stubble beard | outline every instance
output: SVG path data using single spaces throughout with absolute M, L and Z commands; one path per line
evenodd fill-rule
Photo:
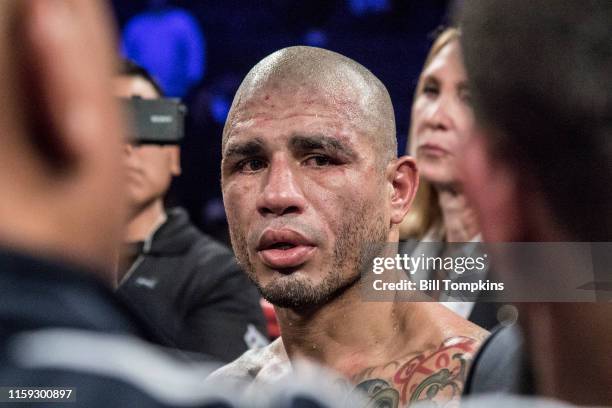
M 371 263 L 373 258 L 382 252 L 387 240 L 389 228 L 381 211 L 366 203 L 361 206 L 357 211 L 345 212 L 354 214 L 341 225 L 334 248 L 332 262 L 328 263 L 330 270 L 326 272 L 323 280 L 315 285 L 310 278 L 303 275 L 289 274 L 285 276 L 276 276 L 263 287 L 248 256 L 248 249 L 245 238 L 246 234 L 239 228 L 230 225 L 230 233 L 232 244 L 238 260 L 250 279 L 257 287 L 264 298 L 275 306 L 300 311 L 315 309 L 328 303 L 351 287 L 359 283 L 362 271 Z

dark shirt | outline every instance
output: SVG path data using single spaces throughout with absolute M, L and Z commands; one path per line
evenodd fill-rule
M 500 393 L 530 395 L 534 395 L 535 387 L 531 365 L 525 351 L 524 339 L 522 332 L 517 324 L 506 326 L 500 325 L 493 330 L 490 335 L 482 345 L 475 356 L 464 387 L 463 394 L 467 395 Z
M 210 390 L 203 390 L 202 381 L 210 369 L 186 363 L 141 339 L 156 340 L 155 332 L 116 299 L 112 291 L 98 280 L 93 272 L 0 249 L 0 386 L 21 389 L 25 387 L 52 387 L 73 388 L 77 402 L 52 403 L 47 405 L 57 407 L 109 407 L 130 406 L 149 407 L 188 406 L 217 407 L 216 398 Z M 22 401 L 18 404 L 5 400 L 2 406 L 32 406 Z M 0 392 L 0 398 L 6 398 L 8 394 Z
M 260 296 L 257 290 L 237 264 L 231 251 L 197 229 L 191 222 L 183 209 L 176 208 L 168 211 L 166 220 L 143 245 L 133 245 L 134 249 L 143 248 L 118 289 L 118 294 L 131 304 L 148 323 L 157 327 L 161 333 L 162 345 L 179 348 L 188 351 L 204 353 L 222 361 L 229 362 L 240 356 L 248 348 L 244 336 L 255 329 L 267 337 L 265 322 L 259 302 Z

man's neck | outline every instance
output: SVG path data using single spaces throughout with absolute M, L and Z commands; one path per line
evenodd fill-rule
M 162 200 L 161 198 L 154 201 L 150 204 L 134 214 L 130 219 L 127 226 L 124 242 L 131 242 L 144 241 L 160 223 L 160 221 L 165 217 L 165 212 Z
M 337 298 L 312 313 L 302 314 L 283 308 L 276 308 L 284 346 L 290 359 L 301 357 L 309 358 L 343 373 L 349 375 L 368 366 L 386 363 L 406 350 L 407 343 L 414 342 L 419 344 L 424 341 L 423 332 L 418 326 L 422 315 L 421 310 L 425 303 L 364 302 L 361 296 L 359 285 L 357 283 Z M 403 340 L 397 341 L 400 335 Z
M 475 238 L 480 231 L 475 212 L 473 211 L 472 207 L 468 205 L 465 195 L 461 192 L 455 190 L 445 189 L 440 189 L 438 192 L 438 198 L 445 230 L 447 242 L 468 242 Z

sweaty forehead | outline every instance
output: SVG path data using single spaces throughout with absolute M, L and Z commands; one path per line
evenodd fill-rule
M 244 109 L 236 113 L 231 127 L 228 131 L 223 153 L 236 146 L 256 139 L 260 145 L 274 144 L 289 147 L 297 140 L 325 140 L 325 144 L 332 144 L 339 143 L 345 146 L 352 146 L 356 148 L 368 142 L 362 129 L 355 125 L 355 121 L 350 119 L 354 115 L 328 101 L 303 96 L 288 97 L 271 94 L 263 96 L 259 99 L 246 103 Z
M 348 89 L 333 93 L 326 90 L 304 84 L 286 85 L 273 85 L 254 89 L 242 98 L 233 108 L 224 133 L 224 146 L 234 135 L 242 135 L 247 131 L 252 131 L 270 122 L 289 123 L 293 118 L 301 119 L 304 129 L 294 128 L 290 132 L 299 131 L 325 133 L 342 138 L 348 133 L 367 133 L 365 115 L 360 98 L 353 91 Z
M 276 118 L 284 117 L 289 115 L 314 114 L 351 121 L 358 121 L 364 114 L 358 98 L 349 91 L 336 92 L 332 93 L 310 86 L 304 85 L 280 88 L 276 87 L 266 87 L 255 91 L 250 96 L 246 97 L 235 107 L 234 114 L 237 119 L 244 119 L 254 116 Z

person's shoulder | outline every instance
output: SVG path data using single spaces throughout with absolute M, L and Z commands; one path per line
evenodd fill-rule
M 427 379 L 419 373 L 425 372 L 436 373 L 446 372 L 456 374 L 452 382 L 457 390 L 462 390 L 469 368 L 482 344 L 489 335 L 487 331 L 463 318 L 442 305 L 435 303 L 423 303 L 422 313 L 428 320 L 428 329 L 417 343 L 406 343 L 406 348 L 402 353 L 400 360 L 405 363 L 403 367 L 410 367 L 410 377 L 413 384 L 419 384 Z M 410 316 L 405 316 L 407 323 Z
M 180 227 L 180 229 L 186 237 L 190 239 L 192 248 L 199 250 L 204 250 L 209 253 L 213 253 L 217 255 L 233 257 L 232 251 L 226 245 L 199 229 L 191 220 L 186 210 L 180 207 L 176 207 L 168 210 L 169 221 Z
M 193 257 L 194 272 L 199 273 L 199 270 L 205 270 L 209 280 L 214 277 L 223 281 L 228 281 L 245 283 L 249 280 L 243 272 L 232 251 L 225 245 L 207 234 L 200 232 L 198 239 L 194 242 L 191 250 L 189 256 Z
M 194 244 L 199 248 L 207 251 L 214 254 L 216 256 L 225 259 L 230 259 L 235 261 L 234 255 L 230 249 L 226 245 L 207 234 L 198 230 L 199 233 L 197 242 Z
M 448 315 L 440 320 L 444 328 L 439 335 L 442 340 L 442 349 L 446 348 L 453 349 L 460 348 L 464 353 L 467 361 L 471 362 L 483 343 L 491 335 L 488 331 L 460 316 L 443 306 L 439 305 Z
M 182 281 L 181 286 L 185 288 L 189 298 L 199 303 L 207 303 L 215 299 L 232 299 L 236 302 L 248 308 L 252 308 L 258 305 L 260 297 L 255 287 L 250 281 L 238 263 L 231 249 L 221 242 L 199 230 L 190 220 L 185 210 L 179 207 L 168 210 L 168 226 L 157 243 L 158 248 L 163 248 L 164 254 L 173 256 L 176 261 L 180 263 L 176 268 L 173 274 L 176 281 Z
M 477 347 L 491 334 L 486 330 L 464 318 L 440 303 L 434 302 L 418 302 L 425 308 L 421 310 L 431 323 L 429 331 L 432 335 L 432 338 L 442 341 L 453 338 L 465 338 L 473 340 L 473 344 Z M 408 328 L 413 315 L 408 303 L 404 309 L 400 308 L 398 312 L 402 314 Z M 434 341 L 435 345 L 440 342 Z
M 201 381 L 216 367 L 208 364 L 195 364 L 178 358 L 163 349 L 131 336 L 61 328 L 51 328 L 18 333 L 9 339 L 3 351 L 9 364 L 4 364 L 0 371 L 0 379 L 5 386 L 11 383 L 21 387 L 45 385 L 51 387 L 59 387 L 67 385 L 77 389 L 79 403 L 84 406 L 119 406 L 131 401 L 140 406 L 208 406 L 221 398 L 233 407 L 229 389 L 214 388 L 203 386 Z
M 474 397 L 464 398 L 461 401 L 461 408 L 486 408 L 490 407 L 503 408 L 524 407 L 541 408 L 571 408 L 576 406 L 562 401 L 544 398 L 513 395 L 502 393 L 496 394 L 486 394 Z M 422 407 L 424 408 L 430 405 L 423 404 Z M 414 406 L 418 408 L 422 406 L 418 404 Z
M 165 242 L 166 250 L 172 250 L 176 251 L 181 248 L 190 255 L 204 262 L 211 262 L 215 261 L 226 262 L 234 260 L 234 256 L 231 250 L 227 246 L 199 229 L 191 220 L 186 210 L 180 207 L 175 207 L 167 210 L 168 220 L 155 238 L 160 242 Z
M 286 373 L 290 363 L 281 338 L 278 338 L 267 346 L 260 348 L 248 350 L 242 356 L 230 363 L 216 370 L 209 376 L 208 380 L 213 381 L 224 381 L 224 380 L 249 382 L 254 380 L 269 381 Z

